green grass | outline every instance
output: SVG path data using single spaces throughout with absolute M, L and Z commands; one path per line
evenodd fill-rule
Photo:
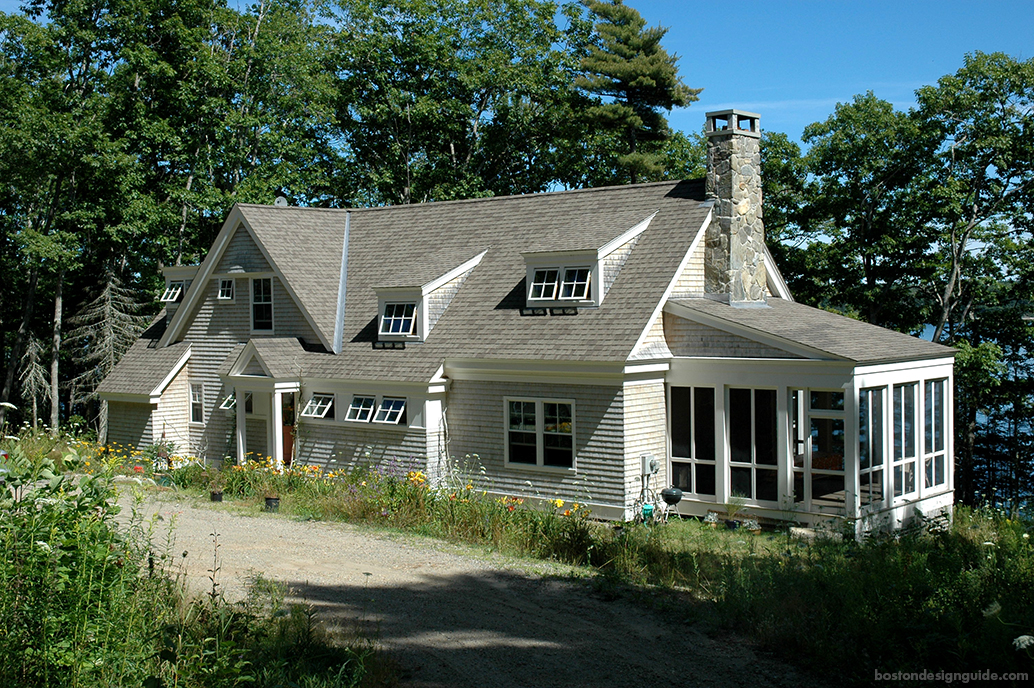
M 118 511 L 110 473 L 72 475 L 59 473 L 49 452 L 29 454 L 15 442 L 0 475 L 0 541 L 4 552 L 0 565 L 0 686 L 183 686 L 304 686 L 312 688 L 360 685 L 372 662 L 372 647 L 361 638 L 344 645 L 326 637 L 308 609 L 284 604 L 284 591 L 271 583 L 259 584 L 243 604 L 229 604 L 217 592 L 201 598 L 189 599 L 168 555 L 155 548 L 152 525 L 133 518 L 128 528 L 119 526 L 114 517 Z M 73 470 L 78 462 L 74 455 L 66 455 L 65 466 Z

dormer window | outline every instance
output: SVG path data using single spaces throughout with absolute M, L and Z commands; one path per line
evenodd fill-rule
M 179 303 L 182 299 L 184 288 L 184 281 L 180 280 L 175 281 L 170 281 L 167 288 L 159 299 L 163 303 Z
M 590 298 L 591 270 L 589 267 L 576 267 L 574 268 L 566 268 L 564 272 L 564 279 L 561 288 L 560 299 L 573 299 L 584 300 Z
M 528 299 L 537 300 L 555 300 L 557 292 L 557 283 L 559 275 L 559 269 L 553 268 L 548 269 L 540 269 L 535 271 L 530 294 Z
M 381 320 L 380 335 L 397 335 L 410 336 L 415 334 L 417 322 L 416 303 L 386 303 Z

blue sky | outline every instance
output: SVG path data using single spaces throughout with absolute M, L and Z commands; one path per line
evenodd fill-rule
M 826 119 L 838 104 L 868 90 L 904 109 L 915 104 L 913 91 L 961 68 L 966 53 L 1000 51 L 1022 60 L 1034 57 L 1034 0 L 998 0 L 994 2 L 947 0 L 823 0 L 737 0 L 733 2 L 685 0 L 628 0 L 624 3 L 637 9 L 651 26 L 662 25 L 670 29 L 662 44 L 680 57 L 679 69 L 687 86 L 705 89 L 696 103 L 669 116 L 672 127 L 688 131 L 701 129 L 706 111 L 736 107 L 760 113 L 762 129 L 783 132 L 798 141 L 806 124 Z
M 624 0 L 642 14 L 650 26 L 662 25 L 670 29 L 662 44 L 680 57 L 679 68 L 687 86 L 705 88 L 697 104 L 670 114 L 672 127 L 690 132 L 701 128 L 706 111 L 736 107 L 760 113 L 762 127 L 799 139 L 806 124 L 828 118 L 836 105 L 868 90 L 904 109 L 914 104 L 913 91 L 961 68 L 965 53 L 1001 51 L 1020 59 L 1034 58 L 1034 0 L 998 0 L 994 2 L 948 0 Z M 20 0 L 0 0 L 0 11 L 15 11 Z

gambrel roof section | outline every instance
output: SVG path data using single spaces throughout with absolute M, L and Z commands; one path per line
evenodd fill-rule
M 202 287 L 214 274 L 235 234 L 242 230 L 248 233 L 305 317 L 325 348 L 330 349 L 334 330 L 337 301 L 337 277 L 341 263 L 345 212 L 326 209 L 306 208 L 286 208 L 237 203 L 231 211 L 211 249 L 198 271 L 198 275 L 159 345 L 164 346 L 182 336 L 205 291 Z
M 672 299 L 664 309 L 671 314 L 738 335 L 806 358 L 849 361 L 860 364 L 875 364 L 952 357 L 955 349 L 808 306 L 777 298 L 768 298 L 767 308 L 738 308 L 712 298 Z

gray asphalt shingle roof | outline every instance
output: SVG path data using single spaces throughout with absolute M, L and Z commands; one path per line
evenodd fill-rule
M 672 302 L 708 316 L 824 352 L 833 357 L 866 364 L 945 357 L 955 354 L 955 349 L 805 305 L 777 298 L 769 298 L 769 308 L 737 308 L 713 299 L 674 299 Z
M 175 365 L 190 348 L 190 342 L 184 341 L 165 348 L 155 348 L 166 328 L 165 314 L 164 310 L 134 344 L 97 388 L 98 392 L 104 394 L 114 393 L 147 395 L 162 382 Z

